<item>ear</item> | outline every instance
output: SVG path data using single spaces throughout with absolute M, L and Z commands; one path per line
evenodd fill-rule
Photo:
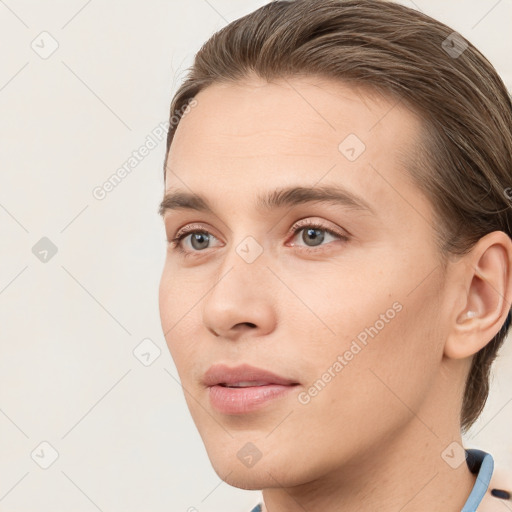
M 491 341 L 504 324 L 511 307 L 512 295 L 512 241 L 508 235 L 501 231 L 495 231 L 482 237 L 466 255 L 458 262 L 465 267 L 462 274 L 463 284 L 457 297 L 457 304 L 463 304 L 454 309 L 453 322 L 446 341 L 444 353 L 446 357 L 458 359 L 472 356 Z

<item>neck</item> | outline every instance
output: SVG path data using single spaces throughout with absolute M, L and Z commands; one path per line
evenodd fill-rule
M 429 512 L 433 510 L 460 511 L 470 493 L 476 478 L 469 470 L 465 461 L 455 470 L 440 456 L 452 441 L 456 441 L 462 445 L 460 431 L 441 433 L 438 429 L 434 433 L 415 416 L 402 432 L 374 447 L 365 454 L 358 454 L 357 460 L 348 461 L 341 467 L 310 482 L 289 488 L 276 487 L 263 490 L 263 512 L 286 512 L 292 510 L 306 510 L 310 512 L 372 512 L 376 510 L 381 512 Z

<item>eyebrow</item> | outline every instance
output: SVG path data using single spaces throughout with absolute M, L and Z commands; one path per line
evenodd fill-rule
M 261 211 L 269 211 L 280 208 L 296 206 L 309 203 L 318 203 L 339 205 L 358 210 L 365 210 L 375 215 L 375 211 L 367 201 L 346 189 L 340 186 L 331 185 L 311 188 L 298 186 L 283 188 L 271 191 L 259 196 L 256 201 L 256 207 Z M 160 204 L 158 213 L 163 216 L 168 210 L 195 210 L 215 215 L 212 207 L 204 196 L 183 191 L 168 192 Z

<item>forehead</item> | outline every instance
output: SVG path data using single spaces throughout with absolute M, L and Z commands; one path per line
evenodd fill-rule
M 390 142 L 408 138 L 419 126 L 419 120 L 416 115 L 406 108 L 399 98 L 384 95 L 368 88 L 356 87 L 329 78 L 309 77 L 280 79 L 270 83 L 260 78 L 253 78 L 231 83 L 216 83 L 205 88 L 195 98 L 198 104 L 182 120 L 176 130 L 175 139 L 185 143 L 192 130 L 194 139 L 201 139 L 203 144 L 211 143 L 210 149 L 215 149 L 219 141 L 212 138 L 237 137 L 243 151 L 243 137 L 262 138 L 262 142 L 278 134 L 283 135 L 274 143 L 283 145 L 287 136 L 291 138 L 292 145 L 301 136 L 313 142 L 306 148 L 323 152 L 327 147 L 332 149 L 332 141 L 341 140 L 347 133 L 353 133 L 363 140 L 375 139 Z M 258 147 L 251 147 L 252 152 L 257 152 Z M 236 155 L 238 147 L 233 147 L 233 151 Z
M 339 82 L 316 77 L 280 79 L 271 83 L 254 78 L 235 83 L 213 84 L 196 95 L 197 105 L 184 116 L 177 128 L 167 161 L 166 190 L 189 188 L 193 192 L 199 189 L 205 194 L 237 190 L 241 207 L 244 203 L 243 194 L 267 188 L 281 188 L 292 183 L 311 187 L 325 179 L 343 184 L 348 190 L 364 192 L 369 201 L 384 204 L 397 196 L 397 188 L 408 187 L 408 193 L 419 194 L 410 183 L 405 183 L 407 174 L 400 157 L 408 153 L 419 133 L 420 120 L 399 101 Z

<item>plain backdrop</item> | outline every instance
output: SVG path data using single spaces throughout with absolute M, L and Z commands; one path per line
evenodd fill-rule
M 157 209 L 163 190 L 162 168 L 165 144 L 160 125 L 167 120 L 170 100 L 198 48 L 213 32 L 267 2 L 263 1 L 207 0 L 172 1 L 70 0 L 1 0 L 0 5 L 0 238 L 0 511 L 7 512 L 51 511 L 104 512 L 160 511 L 245 512 L 260 500 L 260 492 L 231 488 L 215 474 L 189 412 L 161 330 L 157 294 L 165 253 L 165 233 Z M 510 89 L 512 82 L 511 38 L 512 0 L 403 0 L 404 4 L 436 17 L 472 41 L 493 63 Z M 491 395 L 483 415 L 466 439 L 466 445 L 491 451 L 498 465 L 512 470 L 512 348 L 508 342 L 495 365 Z M 151 137 L 157 141 L 148 153 L 114 189 L 101 200 L 92 194 Z

